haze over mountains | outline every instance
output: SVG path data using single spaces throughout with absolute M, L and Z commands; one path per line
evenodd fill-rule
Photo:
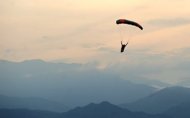
M 190 117 L 189 111 L 190 107 L 190 88 L 180 87 L 169 87 L 159 90 L 151 86 L 144 84 L 137 84 L 135 78 L 133 82 L 121 78 L 117 75 L 106 70 L 100 70 L 92 66 L 80 64 L 52 63 L 39 60 L 29 60 L 31 61 L 17 62 L 0 61 L 0 76 L 1 74 L 0 83 L 0 117 L 7 118 L 48 118 L 103 118 L 107 117 L 112 118 L 124 118 L 128 117 L 135 118 L 188 118 Z M 119 104 L 123 104 L 120 106 L 115 106 Z M 164 85 L 162 82 L 160 85 Z M 103 101 L 109 101 L 107 102 L 101 102 Z
M 133 83 L 127 80 L 122 79 L 118 76 L 110 72 L 102 71 L 88 65 L 73 64 L 57 63 L 52 63 L 46 62 L 39 60 L 30 60 L 32 61 L 17 62 L 0 61 L 0 72 L 1 76 L 0 81 L 0 94 L 11 96 L 24 97 L 39 97 L 44 98 L 62 103 L 69 107 L 73 107 L 87 104 L 91 102 L 95 102 L 95 103 L 103 101 L 108 101 L 115 104 L 119 104 L 134 101 L 138 99 L 146 96 L 156 91 L 156 89 L 147 85 Z

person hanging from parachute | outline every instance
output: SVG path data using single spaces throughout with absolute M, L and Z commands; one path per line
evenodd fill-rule
M 122 40 L 121 43 L 121 53 L 124 52 L 125 48 L 128 44 L 128 42 L 125 44 L 122 43 Z
M 139 28 L 142 30 L 143 30 L 143 27 L 139 24 L 136 22 L 125 19 L 118 19 L 116 22 L 117 25 L 124 24 L 125 24 L 138 27 Z M 124 52 L 126 46 L 128 45 L 129 41 L 128 39 L 128 42 L 125 44 L 124 45 L 121 40 L 121 44 L 121 53 Z

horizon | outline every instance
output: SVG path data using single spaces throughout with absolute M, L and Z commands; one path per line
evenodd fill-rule
M 59 72 L 59 68 L 66 69 L 72 73 L 74 72 L 78 72 L 76 73 L 79 74 L 81 73 L 81 76 L 85 72 L 89 73 L 89 72 L 93 75 L 99 73 L 99 72 L 103 74 L 108 75 L 114 76 L 119 79 L 129 80 L 130 81 L 137 84 L 143 84 L 151 86 L 156 88 L 159 89 L 166 88 L 164 87 L 177 86 L 190 87 L 189 80 L 185 81 L 185 82 L 182 80 L 177 83 L 173 83 L 169 81 L 165 81 L 157 79 L 149 78 L 141 76 L 138 75 L 140 74 L 131 73 L 134 71 L 129 70 L 129 68 L 118 68 L 118 66 L 114 64 L 111 65 L 106 67 L 101 68 L 103 67 L 97 62 L 79 63 L 61 62 L 51 61 L 47 61 L 40 59 L 28 59 L 30 60 L 16 61 L 4 60 L 0 60 L 0 62 L 5 62 L 5 64 L 2 66 L 7 69 L 12 69 L 6 64 L 11 63 L 9 64 L 13 63 L 18 64 L 14 66 L 22 67 L 20 69 L 20 70 L 24 68 L 30 68 L 30 66 L 37 66 L 34 68 L 39 68 L 37 67 L 44 68 L 45 70 L 46 65 L 48 67 L 52 67 L 48 64 L 54 65 L 54 72 L 53 70 L 49 71 L 52 73 Z M 123 69 L 126 69 L 130 71 L 128 72 L 127 72 Z M 41 71 L 42 72 L 46 72 L 46 70 Z M 122 75 L 126 75 L 127 73 L 127 77 Z M 136 71 L 141 71 L 139 70 L 133 70 Z M 66 66 L 66 68 L 64 64 L 68 65 Z M 25 67 L 23 64 L 25 63 Z M 27 63 L 30 65 L 26 65 Z M 6 63 L 7 61 L 9 63 Z M 0 63 L 0 64 L 4 64 L 2 63 Z M 143 74 L 143 72 L 140 73 Z M 69 68 L 67 67 L 71 67 Z M 41 63 L 38 63 L 39 62 Z M 37 64 L 39 65 L 36 65 Z M 42 64 L 44 65 L 41 65 Z M 146 70 L 145 71 L 146 73 Z M 171 79 L 172 81 L 172 78 Z

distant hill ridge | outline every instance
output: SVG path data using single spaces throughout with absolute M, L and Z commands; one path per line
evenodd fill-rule
M 136 102 L 121 105 L 122 107 L 127 108 L 133 111 L 142 111 L 148 113 L 154 113 L 152 114 L 158 113 L 162 113 L 169 109 L 173 107 L 181 104 L 185 102 L 190 102 L 190 88 L 180 87 L 176 86 L 178 87 L 170 87 L 163 89 L 148 96 L 136 101 Z
M 72 64 L 64 63 L 57 63 L 47 62 L 40 60 L 28 60 L 26 61 L 20 62 L 0 61 L 0 76 L 1 74 L 0 83 L 0 94 L 11 96 L 22 96 L 20 97 L 36 96 L 41 98 L 45 98 L 54 101 L 56 101 L 72 108 L 85 105 L 91 102 L 109 101 L 114 104 L 120 104 L 126 102 L 131 102 L 148 95 L 156 91 L 156 88 L 147 85 L 141 84 L 137 84 L 127 80 L 121 79 L 118 75 L 108 71 L 102 71 L 96 68 L 96 64 L 80 64 L 70 63 Z

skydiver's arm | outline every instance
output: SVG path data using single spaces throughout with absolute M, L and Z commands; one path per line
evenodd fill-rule
M 122 42 L 121 40 L 121 45 L 123 45 Z

